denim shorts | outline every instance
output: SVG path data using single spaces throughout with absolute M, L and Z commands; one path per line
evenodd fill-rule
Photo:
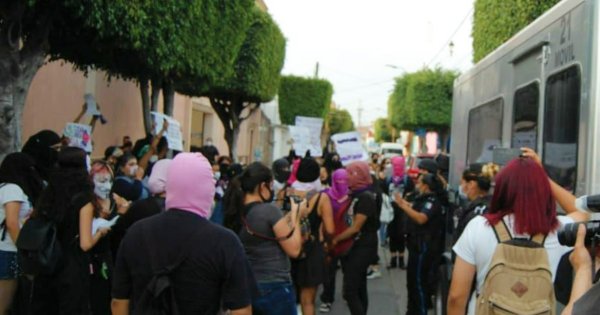
M 19 271 L 17 260 L 17 252 L 1 251 L 0 249 L 0 280 L 10 280 L 17 279 Z
M 274 283 L 259 283 L 258 285 L 260 296 L 253 301 L 253 308 L 254 314 L 267 315 L 297 315 L 296 300 L 296 295 L 293 287 L 290 282 L 276 282 Z

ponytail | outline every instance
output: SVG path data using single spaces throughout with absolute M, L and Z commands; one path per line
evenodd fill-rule
M 223 198 L 224 220 L 224 226 L 237 234 L 241 229 L 242 225 L 241 216 L 241 210 L 244 205 L 244 193 L 241 187 L 241 183 L 240 176 L 236 176 L 234 179 L 229 182 L 228 186 Z
M 485 191 L 489 191 L 491 188 L 493 180 L 497 173 L 499 172 L 500 168 L 499 166 L 493 163 L 488 163 L 482 167 L 481 173 L 477 175 L 477 184 L 481 190 Z
M 240 232 L 242 227 L 242 218 L 244 206 L 244 198 L 246 194 L 254 192 L 261 183 L 268 183 L 273 180 L 273 176 L 271 170 L 260 162 L 254 162 L 247 167 L 242 173 L 231 180 L 223 198 L 224 218 L 224 226 L 235 232 L 236 234 Z

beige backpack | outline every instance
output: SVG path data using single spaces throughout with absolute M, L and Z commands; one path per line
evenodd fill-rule
M 477 300 L 476 315 L 498 314 L 507 315 L 517 314 L 522 315 L 555 315 L 555 298 L 552 274 L 550 269 L 548 255 L 544 247 L 545 235 L 537 235 L 528 240 L 518 239 L 513 239 L 505 224 L 502 220 L 493 227 L 498 241 L 483 287 Z

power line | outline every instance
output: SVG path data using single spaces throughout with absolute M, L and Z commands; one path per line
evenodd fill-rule
M 450 43 L 455 35 L 456 35 L 463 25 L 471 15 L 473 12 L 474 8 L 472 7 L 467 14 L 463 19 L 456 29 L 445 43 L 427 65 L 428 69 L 431 65 L 439 56 Z

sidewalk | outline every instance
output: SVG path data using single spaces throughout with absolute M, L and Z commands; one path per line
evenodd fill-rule
M 389 270 L 385 268 L 389 260 L 389 254 L 384 249 L 380 249 L 380 270 L 382 274 L 382 278 L 373 279 L 368 281 L 369 305 L 368 314 L 379 315 L 400 315 L 405 314 L 407 297 L 406 290 L 406 271 L 398 269 L 391 269 Z M 348 315 L 349 311 L 343 298 L 341 293 L 343 276 L 341 270 L 337 273 L 336 284 L 336 290 L 335 301 L 333 304 L 331 312 L 325 314 L 338 315 Z M 317 314 L 320 304 L 319 295 L 317 295 Z

